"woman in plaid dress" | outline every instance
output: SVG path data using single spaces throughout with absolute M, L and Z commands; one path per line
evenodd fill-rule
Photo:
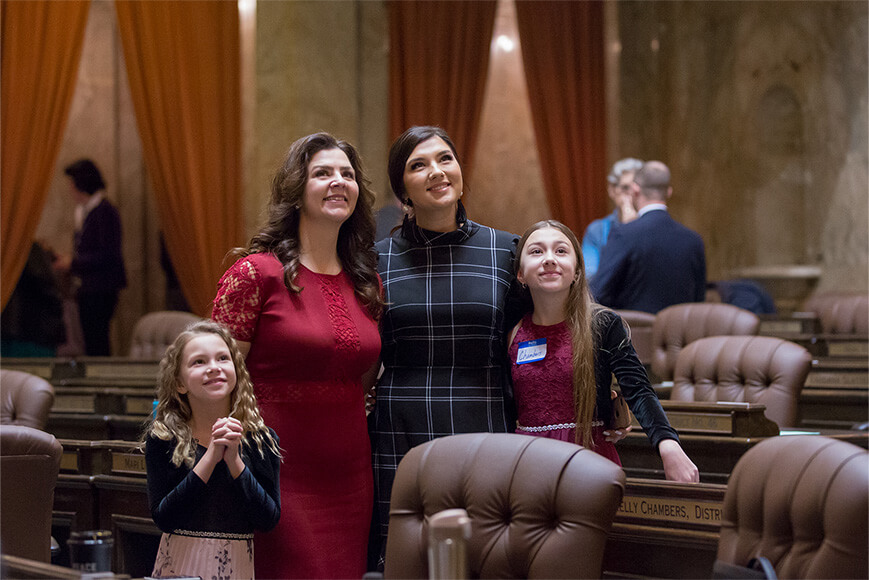
M 505 362 L 505 302 L 514 279 L 512 263 L 518 237 L 468 220 L 461 199 L 464 188 L 460 164 L 451 138 L 439 127 L 411 127 L 393 143 L 389 154 L 388 171 L 392 188 L 408 213 L 402 225 L 392 236 L 377 242 L 378 270 L 383 282 L 386 306 L 381 322 L 383 374 L 378 381 L 375 406 L 369 418 L 375 481 L 375 509 L 371 553 L 381 568 L 388 522 L 389 500 L 397 464 L 410 448 L 433 439 L 457 433 L 514 431 L 512 402 L 505 402 L 509 369 Z

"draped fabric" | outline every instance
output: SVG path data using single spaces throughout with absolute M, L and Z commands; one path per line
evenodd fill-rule
M 414 1 L 390 0 L 388 4 L 390 41 L 389 120 L 390 139 L 394 139 L 412 125 L 436 125 L 445 129 L 458 149 L 466 179 L 470 175 L 475 142 L 479 127 L 487 75 L 491 40 L 497 4 L 495 0 L 424 0 Z
M 229 249 L 241 244 L 243 235 L 241 193 L 241 103 L 238 7 L 236 2 L 190 1 L 116 1 L 119 27 L 134 106 L 146 164 L 153 186 L 165 241 L 186 298 L 196 314 L 207 317 L 224 266 L 223 259 Z
M 568 226 L 580 237 L 589 222 L 605 214 L 607 206 L 605 188 L 606 164 L 604 41 L 603 2 L 591 1 L 552 0 L 544 2 L 529 0 L 516 0 L 517 23 L 542 173 L 552 215 Z
M 0 49 L 2 56 L 0 63 L 0 84 L 2 91 L 0 102 L 0 219 L 0 305 L 5 306 L 11 295 L 27 260 L 34 235 L 42 213 L 61 143 L 76 83 L 90 0 L 62 2 L 47 0 L 16 2 L 5 0 L 0 5 Z

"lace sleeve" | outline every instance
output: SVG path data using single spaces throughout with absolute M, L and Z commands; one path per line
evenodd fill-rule
M 247 342 L 251 341 L 254 334 L 262 306 L 262 292 L 260 275 L 252 261 L 246 257 L 239 260 L 229 269 L 225 272 L 218 283 L 218 291 L 213 303 L 212 319 L 227 326 L 234 338 Z

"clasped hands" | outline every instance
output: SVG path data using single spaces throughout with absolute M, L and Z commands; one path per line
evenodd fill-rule
M 241 457 L 239 448 L 244 434 L 244 430 L 240 421 L 232 417 L 224 417 L 216 420 L 212 427 L 211 436 L 205 454 L 200 462 L 208 473 L 201 472 L 200 476 L 206 481 L 214 467 L 221 461 L 225 461 L 233 478 L 238 477 L 245 467 Z

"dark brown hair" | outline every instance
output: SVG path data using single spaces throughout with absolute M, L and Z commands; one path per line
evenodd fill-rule
M 343 267 L 353 283 L 355 292 L 372 317 L 377 320 L 382 312 L 383 304 L 376 268 L 377 258 L 374 248 L 375 224 L 372 210 L 375 199 L 358 153 L 352 145 L 322 131 L 302 138 L 292 144 L 282 165 L 273 179 L 267 222 L 261 231 L 252 238 L 247 248 L 236 248 L 229 254 L 238 258 L 252 253 L 265 252 L 274 254 L 283 265 L 285 287 L 296 294 L 302 290 L 295 282 L 299 264 L 299 221 L 307 180 L 308 166 L 313 156 L 322 150 L 339 149 L 346 154 L 354 171 L 359 190 L 359 197 L 353 213 L 340 227 L 337 244 L 337 252 Z

